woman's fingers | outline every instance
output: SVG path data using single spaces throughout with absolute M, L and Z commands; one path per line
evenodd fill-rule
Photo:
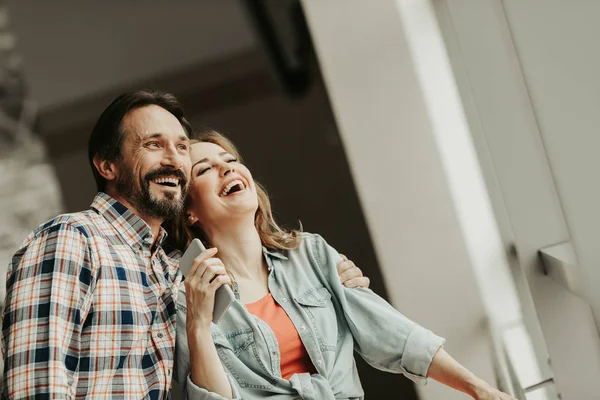
M 214 280 L 216 276 L 221 275 L 227 275 L 226 270 L 222 263 L 220 259 L 211 259 L 206 261 L 207 263 L 212 262 L 206 268 L 200 279 L 204 284 L 210 284 Z
M 203 327 L 203 329 L 209 326 L 212 319 L 213 313 L 215 291 L 222 285 L 231 283 L 231 280 L 221 260 L 213 257 L 216 253 L 216 249 L 209 249 L 195 259 L 189 273 L 186 277 L 184 281 L 186 292 L 187 314 L 186 324 L 188 327 Z
M 370 280 L 369 278 L 365 276 L 360 276 L 362 277 L 353 278 L 343 282 L 344 286 L 348 288 L 357 288 L 355 287 L 369 288 L 370 284 Z
M 209 285 L 210 290 L 215 291 L 220 287 L 226 284 L 231 284 L 231 279 L 229 275 L 225 274 L 221 274 L 221 275 L 216 276 L 212 282 Z
M 356 276 L 362 276 L 362 271 L 356 267 L 353 261 L 347 259 L 345 256 L 341 255 L 342 256 L 342 260 L 337 266 L 338 275 L 340 275 L 340 279 L 342 277 L 344 273 L 356 274 Z
M 186 278 L 195 275 L 197 271 L 203 264 L 203 262 L 213 257 L 218 252 L 218 248 L 210 248 L 203 252 L 193 260 L 192 265 L 188 274 Z

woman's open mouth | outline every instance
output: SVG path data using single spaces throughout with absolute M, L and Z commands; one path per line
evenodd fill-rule
M 247 188 L 246 187 L 242 181 L 238 179 L 231 182 L 224 187 L 220 193 L 220 197 L 225 197 L 238 192 L 242 191 Z

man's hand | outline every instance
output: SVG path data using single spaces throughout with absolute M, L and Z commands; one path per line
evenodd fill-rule
M 337 265 L 338 274 L 343 285 L 349 288 L 359 287 L 368 288 L 370 284 L 370 279 L 363 275 L 362 271 L 350 260 L 344 255 L 340 254 L 342 258 L 342 262 Z

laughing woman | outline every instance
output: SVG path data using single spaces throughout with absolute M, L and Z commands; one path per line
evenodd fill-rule
M 184 243 L 198 236 L 210 249 L 196 259 L 185 281 L 186 300 L 178 302 L 176 359 L 178 380 L 189 399 L 310 399 L 319 400 L 364 398 L 354 359 L 355 351 L 375 368 L 394 373 L 400 373 L 417 382 L 430 377 L 480 400 L 507 400 L 513 398 L 496 390 L 457 363 L 442 347 L 444 340 L 405 317 L 369 289 L 344 287 L 340 282 L 336 266 L 341 257 L 320 235 L 282 230 L 273 219 L 267 194 L 253 179 L 232 143 L 220 134 L 211 131 L 203 134 L 191 147 L 192 169 L 187 216 L 188 229 L 178 233 Z M 233 285 L 236 300 L 218 325 L 211 324 L 215 290 L 223 284 Z

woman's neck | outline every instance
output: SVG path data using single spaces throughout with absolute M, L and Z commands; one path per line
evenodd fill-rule
M 218 248 L 217 256 L 229 271 L 233 272 L 234 276 L 244 278 L 254 278 L 260 276 L 264 272 L 264 266 L 261 240 L 252 220 L 244 223 L 229 224 L 227 223 L 221 224 L 213 229 L 206 230 L 206 233 L 211 245 Z

